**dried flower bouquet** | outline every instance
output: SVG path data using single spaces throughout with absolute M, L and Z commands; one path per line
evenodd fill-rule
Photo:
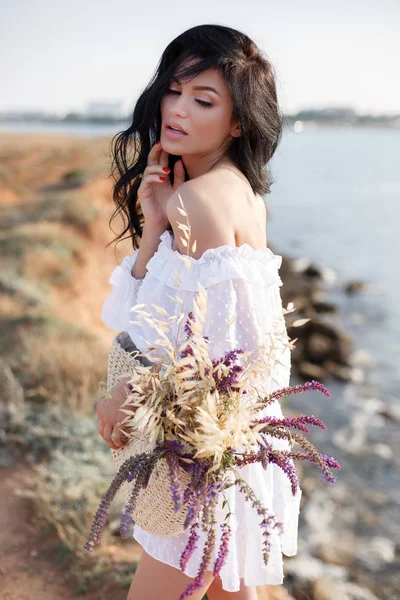
M 186 316 L 182 297 L 171 298 L 182 306 L 180 315 L 169 316 L 162 307 L 152 305 L 165 319 L 154 318 L 140 303 L 131 309 L 161 336 L 148 351 L 139 354 L 151 359 L 152 365 L 138 365 L 127 384 L 128 394 L 124 404 L 126 436 L 139 432 L 154 446 L 152 451 L 131 457 L 122 464 L 101 502 L 84 548 L 90 552 L 98 544 L 111 503 L 123 482 L 132 482 L 132 492 L 121 518 L 121 536 L 126 537 L 140 489 L 146 487 L 158 461 L 163 457 L 168 461 L 170 489 L 175 511 L 185 509 L 184 529 L 190 532 L 187 544 L 180 558 L 180 568 L 184 571 L 199 538 L 199 526 L 207 535 L 199 570 L 193 582 L 186 587 L 179 600 L 183 600 L 204 585 L 204 574 L 208 568 L 218 575 L 228 555 L 231 530 L 229 522 L 231 513 L 227 512 L 221 527 L 221 541 L 216 561 L 210 566 L 216 542 L 216 507 L 222 495 L 224 508 L 228 502 L 223 491 L 235 484 L 258 514 L 263 532 L 263 561 L 268 562 L 272 528 L 283 533 L 283 526 L 256 497 L 253 491 L 240 474 L 240 467 L 259 461 L 265 470 L 271 462 L 282 469 L 290 481 L 292 494 L 296 494 L 299 482 L 293 459 L 311 461 L 319 466 L 326 481 L 333 484 L 336 480 L 330 469 L 341 469 L 335 459 L 319 452 L 299 431 L 309 433 L 308 424 L 327 429 L 323 422 L 314 415 L 287 416 L 282 418 L 258 414 L 267 406 L 285 396 L 316 389 L 330 398 L 330 393 L 324 385 L 314 380 L 301 385 L 285 387 L 268 394 L 268 382 L 274 379 L 274 371 L 285 348 L 293 349 L 295 340 L 289 342 L 283 314 L 292 311 L 283 309 L 282 317 L 276 319 L 257 350 L 236 349 L 225 352 L 221 358 L 211 359 L 209 351 L 209 339 L 202 334 L 207 312 L 207 290 L 199 283 L 195 301 Z M 296 442 L 302 451 L 277 450 L 272 443 L 273 438 L 289 440 L 289 448 Z M 190 225 L 178 224 L 184 233 L 183 245 L 190 247 Z M 177 337 L 172 342 L 171 325 L 177 321 Z M 183 484 L 182 473 L 190 474 L 188 486 Z M 184 320 L 185 340 L 179 333 Z M 191 267 L 191 261 L 183 255 L 186 266 Z M 187 216 L 181 199 L 181 214 Z M 235 321 L 235 315 L 229 320 L 228 327 Z M 142 321 L 133 321 L 139 327 L 143 327 Z M 299 321 L 294 323 L 299 326 L 305 321 Z

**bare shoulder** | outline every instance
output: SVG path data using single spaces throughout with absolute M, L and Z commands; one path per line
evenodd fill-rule
M 234 203 L 242 199 L 244 190 L 243 183 L 234 172 L 225 168 L 217 168 L 211 170 L 206 173 L 191 180 L 184 182 L 169 199 L 167 207 L 175 205 L 180 195 L 183 202 L 189 206 L 193 210 L 206 211 L 217 219 L 222 215 L 227 226 L 229 222 L 229 216 L 234 214 Z
M 229 194 L 215 173 L 209 172 L 201 176 L 183 183 L 174 193 L 168 201 L 166 209 L 168 219 L 172 227 L 180 252 L 198 258 L 209 248 L 215 248 L 222 245 L 235 245 L 235 231 L 229 215 Z M 190 242 L 190 252 L 181 241 L 183 230 L 181 224 L 190 226 L 191 237 Z M 196 240 L 195 251 L 192 251 L 192 244 Z
M 236 246 L 239 246 L 245 243 L 251 246 L 255 249 L 265 247 L 267 244 L 266 234 L 267 218 L 267 208 L 264 199 L 261 195 L 254 192 L 247 177 L 235 166 L 231 164 L 225 165 L 217 169 L 206 174 L 207 176 L 212 174 L 216 177 L 209 185 L 215 185 L 219 193 L 217 197 L 221 199 L 221 206 L 224 212 L 225 219 L 229 220 L 230 227 L 233 228 Z

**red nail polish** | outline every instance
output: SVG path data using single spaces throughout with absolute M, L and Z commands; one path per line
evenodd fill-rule
M 162 167 L 162 170 L 167 173 L 169 173 L 171 169 L 167 167 Z
M 158 178 L 162 181 L 166 181 L 166 178 L 161 176 Z
M 157 141 L 155 145 L 159 145 L 161 142 L 162 141 Z

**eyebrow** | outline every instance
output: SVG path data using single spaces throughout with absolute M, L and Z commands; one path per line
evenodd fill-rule
M 218 91 L 214 88 L 210 86 L 193 86 L 193 89 L 196 90 L 207 90 L 213 92 L 219 96 L 221 97 L 221 96 Z M 179 84 L 181 84 L 181 81 L 175 77 L 173 77 L 172 80 L 173 81 Z

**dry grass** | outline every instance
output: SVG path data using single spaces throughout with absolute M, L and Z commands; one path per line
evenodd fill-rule
M 20 306 L 17 300 L 8 293 L 1 291 L 0 294 L 0 319 L 7 318 L 15 315 L 20 313 Z M 0 275 L 0 288 L 2 288 L 3 281 Z
M 97 337 L 91 334 L 84 329 L 54 318 L 49 315 L 25 315 L 18 317 L 4 318 L 0 323 L 3 333 L 1 340 L 0 352 L 8 362 L 24 388 L 26 398 L 41 403 L 59 404 L 74 412 L 93 415 L 93 407 L 99 391 L 99 384 L 106 375 L 107 361 L 107 348 L 98 341 Z
M 89 196 L 82 193 L 62 193 L 64 194 L 59 194 L 55 202 L 60 212 L 58 220 L 74 226 L 84 233 L 89 234 L 90 232 L 90 225 L 95 221 L 99 214 L 98 210 Z
M 66 256 L 61 256 L 50 249 L 45 247 L 34 248 L 23 256 L 21 263 L 21 271 L 23 276 L 29 279 L 45 281 L 58 286 L 68 286 L 72 279 L 74 271 L 74 265 L 70 258 Z
M 78 236 L 74 234 L 73 229 L 67 229 L 64 224 L 56 222 L 43 221 L 36 223 L 25 222 L 9 230 L 1 233 L 0 238 L 0 246 L 2 251 L 7 256 L 19 255 L 27 251 L 34 245 L 43 245 L 47 247 L 59 248 L 67 255 L 73 258 L 75 253 L 82 247 L 82 242 Z
M 21 198 L 25 196 L 34 197 L 37 189 L 60 182 L 70 173 L 74 171 L 84 172 L 88 179 L 108 175 L 110 138 L 82 139 L 53 135 L 21 135 L 0 133 L 0 186 L 13 189 Z
M 75 265 L 83 260 L 83 253 L 84 245 L 82 240 L 72 227 L 68 228 L 58 222 L 43 221 L 38 223 L 23 223 L 11 229 L 0 233 L 0 252 L 6 261 L 7 267 L 2 273 L 3 278 L 7 273 L 13 272 L 13 276 L 22 277 L 28 282 L 35 281 L 38 289 L 44 291 L 48 289 L 47 284 L 64 286 L 68 284 L 73 276 Z
M 41 397 L 52 403 L 63 404 L 72 412 L 80 411 L 80 413 L 93 415 L 93 394 L 97 392 L 99 383 L 106 376 L 107 348 L 101 348 L 97 340 L 86 334 L 65 335 L 65 332 L 56 331 L 47 337 L 25 336 L 23 343 L 27 359 L 27 368 L 32 384 L 30 394 L 35 395 L 39 393 Z
M 98 217 L 99 212 L 92 197 L 88 194 L 80 190 L 76 191 L 48 191 L 44 193 L 35 201 L 21 201 L 15 206 L 7 206 L 3 207 L 3 221 L 15 226 L 15 225 L 28 223 L 57 222 L 61 224 L 65 223 L 74 227 L 81 233 L 86 235 L 90 234 L 91 227 Z
M 20 276 L 18 269 L 17 261 L 14 261 L 14 264 L 9 263 L 0 273 L 0 289 L 2 293 L 0 300 L 1 304 L 0 309 L 0 315 L 4 314 L 12 317 L 12 313 L 8 312 L 11 305 L 14 305 L 16 309 L 14 315 L 17 316 L 21 314 L 21 307 L 24 309 L 30 307 L 40 307 L 44 309 L 51 305 L 42 281 L 30 281 Z M 8 298 L 4 298 L 7 294 Z

